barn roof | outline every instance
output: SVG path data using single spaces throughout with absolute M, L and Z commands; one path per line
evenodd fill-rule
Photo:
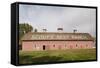
M 81 40 L 79 41 L 84 40 L 93 40 L 92 36 L 88 33 L 65 33 L 51 32 L 32 32 L 25 34 L 22 38 L 21 40 Z

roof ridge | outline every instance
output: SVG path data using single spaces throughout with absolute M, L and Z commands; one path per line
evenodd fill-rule
M 70 40 L 71 39 L 71 40 L 93 40 L 92 36 L 89 33 L 59 33 L 59 32 L 57 32 L 55 33 L 55 32 L 30 32 L 24 35 L 23 37 L 22 40 L 42 40 L 45 39 L 46 40 L 52 39 L 48 37 L 52 37 L 53 40 L 58 39 L 58 40 L 60 39 L 60 40 L 65 40 L 66 39 L 66 40 Z M 59 37 L 57 35 L 61 35 Z M 56 37 L 53 37 L 56 36 Z M 44 37 L 44 36 L 46 36 Z M 71 38 L 71 37 L 73 37 Z M 73 36 L 72 35 L 73 35 Z M 70 36 L 71 36 L 71 37 Z M 74 36 L 75 36 L 75 37 Z

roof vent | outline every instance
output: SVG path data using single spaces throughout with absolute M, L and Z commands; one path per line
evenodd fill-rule
M 62 32 L 63 30 L 63 28 L 57 28 L 58 32 Z
M 47 30 L 48 29 L 43 29 L 43 32 L 46 32 Z
M 76 33 L 77 31 L 77 29 L 75 29 L 74 28 L 73 33 Z

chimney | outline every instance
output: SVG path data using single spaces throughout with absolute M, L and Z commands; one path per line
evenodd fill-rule
M 57 28 L 58 33 L 59 32 L 62 32 L 63 30 L 63 28 Z
M 48 29 L 43 29 L 43 32 L 46 32 L 47 30 Z
M 75 29 L 74 28 L 73 33 L 76 33 L 77 31 L 77 29 Z

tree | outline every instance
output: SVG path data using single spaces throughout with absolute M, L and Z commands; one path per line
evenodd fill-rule
M 23 35 L 27 33 L 32 31 L 33 29 L 33 27 L 27 23 L 22 23 L 24 24 L 19 24 L 19 39 L 21 39 Z

